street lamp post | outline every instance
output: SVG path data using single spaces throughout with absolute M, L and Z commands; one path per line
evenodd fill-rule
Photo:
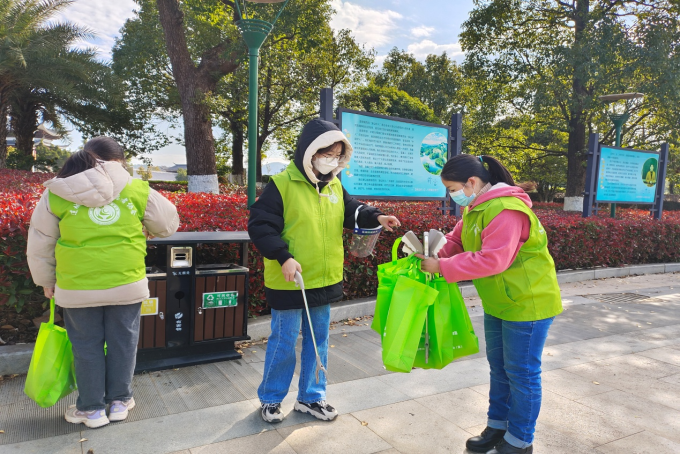
M 235 23 L 242 35 L 249 49 L 249 88 L 248 131 L 248 204 L 249 208 L 255 201 L 256 189 L 257 145 L 258 115 L 258 62 L 260 49 L 289 0 L 242 0 L 243 8 L 239 4 L 239 0 L 234 0 L 240 20 Z M 254 3 L 284 3 L 272 22 L 248 17 L 246 7 L 246 1 Z
M 607 103 L 613 103 L 621 100 L 625 100 L 624 111 L 618 112 L 613 108 L 613 112 L 609 113 L 608 115 L 615 127 L 615 147 L 621 147 L 621 137 L 622 127 L 630 117 L 628 100 L 629 101 L 642 98 L 644 95 L 641 93 L 623 93 L 621 94 L 615 94 L 599 96 L 600 100 Z M 616 218 L 616 203 L 611 203 L 611 217 Z

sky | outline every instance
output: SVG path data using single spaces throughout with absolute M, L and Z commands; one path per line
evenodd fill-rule
M 463 23 L 468 17 L 468 13 L 473 7 L 473 0 L 352 0 L 330 0 L 336 12 L 331 24 L 334 29 L 350 29 L 358 43 L 375 49 L 377 56 L 376 62 L 379 66 L 392 47 L 408 51 L 421 61 L 429 54 L 446 52 L 452 58 L 461 61 L 464 57 L 457 39 Z M 110 60 L 112 46 L 126 20 L 134 16 L 135 3 L 131 0 L 76 0 L 56 19 L 65 20 L 87 27 L 96 37 L 82 44 L 97 48 L 101 59 Z M 184 147 L 174 144 L 155 152 L 151 157 L 154 165 L 166 166 L 186 162 Z M 82 144 L 82 136 L 74 128 L 69 135 L 68 140 L 58 144 L 74 150 Z M 282 156 L 274 152 L 271 160 L 280 160 Z M 182 131 L 174 130 L 176 136 Z

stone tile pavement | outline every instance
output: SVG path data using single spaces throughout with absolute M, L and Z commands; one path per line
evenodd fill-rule
M 127 421 L 91 431 L 62 421 L 64 408 L 75 400 L 73 394 L 51 409 L 40 409 L 22 395 L 23 377 L 0 382 L 0 449 L 0 453 L 76 453 L 80 454 L 137 453 L 236 453 L 240 454 L 283 453 L 464 453 L 465 440 L 485 427 L 489 370 L 483 353 L 461 359 L 441 370 L 415 370 L 409 374 L 387 373 L 380 363 L 380 338 L 361 321 L 354 326 L 334 325 L 331 336 L 328 399 L 339 410 L 340 416 L 329 424 L 292 411 L 296 390 L 297 375 L 283 404 L 286 420 L 273 426 L 260 420 L 256 390 L 263 369 L 264 347 L 258 344 L 245 349 L 243 360 L 191 367 L 136 376 L 134 385 L 138 406 Z M 619 278 L 561 285 L 567 310 L 554 321 L 543 357 L 544 398 L 535 441 L 535 453 L 679 453 L 679 274 Z M 484 352 L 484 338 L 479 300 L 469 298 L 471 317 Z

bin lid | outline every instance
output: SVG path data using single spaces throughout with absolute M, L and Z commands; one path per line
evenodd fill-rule
M 178 232 L 166 238 L 155 238 L 148 240 L 148 244 L 155 245 L 183 244 L 214 243 L 247 243 L 251 241 L 247 231 L 219 231 L 217 232 Z

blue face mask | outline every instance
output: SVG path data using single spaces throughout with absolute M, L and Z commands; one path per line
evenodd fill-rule
M 470 196 L 466 196 L 463 189 L 456 191 L 450 191 L 450 196 L 452 200 L 456 203 L 461 206 L 467 206 L 476 198 L 476 194 L 472 193 Z

